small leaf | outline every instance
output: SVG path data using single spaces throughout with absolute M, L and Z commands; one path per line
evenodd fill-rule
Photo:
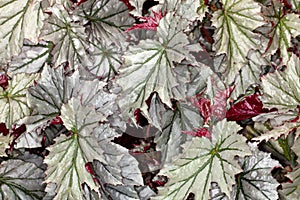
M 103 42 L 96 41 L 92 44 L 94 49 L 90 51 L 92 53 L 94 57 L 93 64 L 91 65 L 86 66 L 86 70 L 94 77 L 96 77 L 102 79 L 106 79 L 106 82 L 107 81 L 111 80 L 114 76 L 118 74 L 118 71 L 121 66 L 122 63 L 121 54 L 122 51 L 120 47 L 115 45 L 116 44 L 106 44 Z
M 87 31 L 89 39 L 93 42 L 100 41 L 102 45 L 109 45 L 113 44 L 119 47 L 123 50 L 123 48 L 127 46 L 124 30 L 133 25 L 134 19 L 129 15 L 129 11 L 127 6 L 120 0 L 98 1 L 100 0 L 90 0 L 80 6 L 75 12 L 75 14 L 83 18 L 85 20 L 83 22 L 86 28 L 86 33 Z
M 62 66 L 56 69 L 54 69 L 47 65 L 44 68 L 41 74 L 41 78 L 37 82 L 34 87 L 29 89 L 29 103 L 33 109 L 33 114 L 22 122 L 31 126 L 27 128 L 29 132 L 35 129 L 35 128 L 59 115 L 60 115 L 60 109 L 63 103 L 65 103 L 71 98 L 74 91 L 74 86 L 77 81 L 79 82 L 79 78 L 76 73 L 69 77 L 64 74 L 64 70 Z
M 223 120 L 215 125 L 212 130 L 212 137 L 211 141 L 205 137 L 199 138 L 197 137 L 187 142 L 183 145 L 184 149 L 183 153 L 171 164 L 162 169 L 160 173 L 164 175 L 168 176 L 169 180 L 165 186 L 165 188 L 159 190 L 159 195 L 155 199 L 184 199 L 191 193 L 195 193 L 195 200 L 209 199 L 209 190 L 211 182 L 218 182 L 221 190 L 229 197 L 232 189 L 232 185 L 235 184 L 235 175 L 243 170 L 238 165 L 235 156 L 243 157 L 247 155 L 251 155 L 249 148 L 245 143 L 246 139 L 236 133 L 240 128 L 237 124 Z
M 202 126 L 203 121 L 198 111 L 192 107 L 186 104 L 182 103 L 178 103 L 177 106 L 179 107 L 177 112 L 173 113 L 172 111 L 168 111 L 163 114 L 162 119 L 162 132 L 155 135 L 156 149 L 157 150 L 161 151 L 162 155 L 161 159 L 163 163 L 170 163 L 175 156 L 182 152 L 182 148 L 181 145 L 185 143 L 185 142 L 192 137 L 182 133 L 182 131 L 190 131 Z
M 134 6 L 134 11 L 133 9 L 130 13 L 135 16 L 143 16 L 143 6 L 146 0 L 129 0 L 130 6 L 131 4 L 133 8 Z
M 183 1 L 177 0 L 171 0 L 167 1 L 161 1 L 165 3 L 166 11 L 169 12 L 175 12 L 176 14 L 177 15 L 186 20 L 193 21 L 197 19 L 202 20 L 205 15 L 205 11 L 206 13 L 208 10 L 208 6 L 205 5 L 205 0 L 196 0 L 198 1 L 192 0 L 187 0 Z
M 99 181 L 100 185 L 105 186 L 106 184 L 117 185 L 124 185 L 128 186 L 139 185 L 143 185 L 143 179 L 141 173 L 139 169 L 139 164 L 133 156 L 129 154 L 128 150 L 121 146 L 110 142 L 103 142 L 100 145 L 104 152 L 102 156 L 109 162 L 105 163 L 98 161 L 94 161 L 93 164 L 95 172 L 95 176 Z M 100 132 L 106 129 L 101 128 L 97 129 L 94 133 L 102 133 Z M 104 127 L 107 128 L 109 131 L 109 127 Z
M 3 90 L 6 90 L 8 86 L 8 78 L 6 74 L 1 74 L 0 77 L 0 88 L 1 86 Z
M 44 190 L 44 186 L 42 183 L 44 179 L 44 171 L 36 166 L 33 162 L 26 162 L 22 160 L 10 159 L 12 160 L 4 161 L 0 164 L 0 178 L 1 182 L 0 193 L 0 199 L 19 199 L 34 200 L 38 200 L 42 199 L 45 194 Z
M 9 135 L 9 131 L 6 126 L 5 123 L 0 123 L 0 156 L 6 156 L 6 152 L 5 152 L 13 138 Z
M 227 66 L 229 66 L 227 70 L 226 82 L 231 83 L 241 68 L 247 61 L 246 57 L 250 49 L 257 49 L 259 44 L 258 35 L 253 32 L 254 29 L 264 24 L 262 16 L 260 14 L 260 5 L 252 0 L 240 1 L 230 0 L 222 1 L 223 6 L 222 10 L 219 10 L 214 13 L 212 21 L 216 29 L 214 36 L 215 41 L 214 45 L 214 49 L 216 50 L 218 55 L 223 53 L 227 53 Z

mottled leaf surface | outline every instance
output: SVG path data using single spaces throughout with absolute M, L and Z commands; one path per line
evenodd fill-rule
M 267 75 L 262 78 L 262 85 L 264 93 L 262 100 L 264 104 L 264 107 L 271 108 L 277 108 L 282 110 L 291 110 L 289 109 L 295 110 L 300 103 L 300 83 L 299 79 L 300 75 L 300 62 L 299 58 L 293 55 L 288 63 L 287 68 L 283 71 L 277 70 L 273 73 Z
M 22 45 L 25 38 L 37 44 L 40 32 L 43 25 L 43 21 L 45 18 L 44 13 L 42 7 L 42 2 L 39 0 L 26 0 L 22 1 L 12 0 L 2 0 L 0 3 L 0 62 L 7 61 L 11 57 L 18 54 L 21 50 Z
M 0 178 L 1 182 L 0 193 L 0 199 L 20 199 L 37 200 L 42 199 L 45 194 L 43 182 L 44 178 L 44 171 L 31 162 L 27 162 L 22 160 L 16 159 L 10 159 L 12 160 L 5 161 L 0 164 Z
M 13 57 L 8 69 L 10 73 L 14 74 L 21 73 L 30 73 L 28 74 L 40 72 L 43 67 L 50 57 L 51 47 L 52 49 L 52 45 L 53 44 L 49 43 L 42 42 L 36 45 L 28 42 L 28 43 L 23 46 L 19 55 Z
M 208 199 L 209 197 L 210 182 L 218 182 L 221 189 L 225 194 L 230 195 L 232 188 L 231 186 L 235 183 L 235 175 L 242 171 L 234 157 L 237 155 L 241 157 L 252 154 L 251 153 L 245 142 L 246 139 L 236 133 L 240 128 L 238 125 L 232 122 L 226 122 L 226 120 L 222 120 L 213 127 L 212 134 L 212 141 L 205 137 L 199 138 L 193 138 L 193 140 L 186 142 L 183 146 L 184 150 L 174 162 L 161 170 L 161 174 L 168 176 L 169 180 L 164 189 L 160 189 L 158 197 L 155 199 L 185 199 L 190 192 L 194 193 L 196 200 Z
M 157 33 L 160 38 L 159 41 L 149 39 L 140 41 L 138 45 L 131 47 L 124 57 L 126 67 L 120 70 L 120 77 L 118 77 L 117 82 L 122 88 L 125 95 L 121 96 L 118 102 L 125 116 L 130 116 L 129 113 L 133 113 L 136 108 L 140 108 L 145 114 L 147 113 L 145 101 L 155 90 L 158 94 L 162 102 L 171 107 L 171 103 L 170 99 L 175 97 L 171 89 L 179 84 L 178 83 L 174 69 L 173 71 L 174 66 L 173 62 L 179 62 L 186 58 L 190 58 L 187 47 L 189 43 L 186 36 L 182 33 L 181 24 L 177 24 L 179 19 L 178 17 L 173 17 L 172 15 L 168 15 L 161 20 L 157 30 Z M 136 80 L 131 82 L 127 80 Z
M 4 122 L 8 128 L 12 128 L 10 127 L 18 120 L 30 114 L 30 110 L 31 110 L 30 106 L 27 101 L 27 92 L 29 87 L 33 84 L 34 80 L 38 78 L 38 75 L 31 75 L 23 74 L 24 73 L 16 75 L 8 82 L 8 88 L 5 90 L 2 89 L 4 88 L 0 88 L 0 108 L 1 112 L 0 117 L 0 122 Z
M 269 39 L 266 51 L 266 56 L 275 53 L 279 48 L 280 52 L 280 56 L 282 59 L 282 63 L 285 64 L 287 63 L 291 55 L 288 51 L 288 48 L 292 46 L 291 39 L 296 36 L 300 34 L 300 30 L 296 27 L 300 27 L 300 20 L 298 15 L 291 13 L 283 14 L 284 10 L 283 5 L 280 1 L 276 0 L 270 2 L 270 5 L 264 11 L 264 16 L 266 16 L 266 20 L 272 23 L 272 27 L 269 33 L 268 32 Z
M 281 166 L 278 161 L 272 159 L 270 154 L 261 151 L 257 148 L 258 143 L 247 143 L 250 145 L 252 152 L 253 156 L 248 156 L 244 158 L 239 159 L 239 162 L 243 170 L 237 177 L 237 184 L 232 195 L 233 199 L 244 200 L 257 200 L 264 199 L 269 200 L 278 199 L 278 195 L 277 188 L 280 184 L 271 176 L 271 170 L 275 168 Z
M 254 29 L 264 24 L 262 16 L 259 15 L 260 10 L 260 6 L 255 1 L 251 0 L 241 0 L 237 1 L 233 0 L 220 1 L 224 4 L 223 5 L 223 9 L 218 11 L 214 13 L 212 20 L 213 24 L 216 28 L 214 35 L 215 42 L 214 47 L 218 54 L 227 53 L 227 61 L 226 63 L 228 67 L 226 79 L 227 83 L 232 82 L 237 74 L 241 68 L 247 61 L 246 57 L 250 49 L 257 49 L 258 47 L 259 39 L 257 34 L 253 33 Z
M 51 53 L 53 54 L 52 62 L 56 68 L 61 64 L 68 62 L 70 69 L 78 68 L 78 66 L 87 65 L 91 63 L 89 55 L 87 53 L 87 49 L 89 45 L 87 41 L 87 36 L 84 31 L 84 27 L 74 20 L 72 17 L 62 5 L 56 5 L 48 9 L 52 13 L 51 17 L 47 20 L 41 34 L 41 38 L 47 41 L 52 41 L 55 45 Z

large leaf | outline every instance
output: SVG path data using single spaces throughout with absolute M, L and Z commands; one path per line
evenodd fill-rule
M 12 56 L 17 55 L 21 50 L 22 45 L 25 38 L 37 43 L 40 32 L 43 25 L 43 20 L 45 19 L 43 10 L 42 9 L 42 2 L 39 0 L 25 0 L 21 1 L 15 0 L 2 0 L 0 3 L 0 63 L 8 59 Z
M 123 93 L 118 102 L 125 116 L 132 115 L 132 114 L 136 108 L 140 108 L 146 115 L 147 111 L 147 107 L 145 101 L 150 95 L 152 92 L 156 91 L 163 103 L 170 107 L 171 107 L 171 98 L 176 98 L 172 92 L 172 88 L 179 84 L 178 83 L 173 69 L 174 65 L 173 62 L 180 62 L 185 58 L 189 58 L 188 43 L 187 37 L 182 33 L 181 24 L 178 17 L 174 17 L 170 13 L 160 21 L 157 33 L 160 37 L 160 41 L 152 40 L 143 40 L 137 45 L 130 48 L 128 53 L 124 56 L 126 68 L 120 70 L 121 76 L 117 79 L 117 83 L 122 87 Z M 127 80 L 135 80 L 130 82 Z
M 81 66 L 84 62 L 84 66 L 89 65 L 91 62 L 87 50 L 89 46 L 88 42 L 86 41 L 87 37 L 84 31 L 84 27 L 73 19 L 62 5 L 56 5 L 50 8 L 49 7 L 49 12 L 52 12 L 52 14 L 45 25 L 41 34 L 41 38 L 47 41 L 52 41 L 55 45 L 52 51 L 53 57 L 53 63 L 55 67 L 56 67 L 63 63 L 68 62 L 70 68 L 73 69 L 79 66 Z
M 233 0 L 224 0 L 220 2 L 224 3 L 223 4 L 222 9 L 215 12 L 212 19 L 213 25 L 217 28 L 214 35 L 215 42 L 214 47 L 218 54 L 227 53 L 227 61 L 226 65 L 228 66 L 226 79 L 227 83 L 232 82 L 237 74 L 241 68 L 247 61 L 246 57 L 250 49 L 257 49 L 259 41 L 258 39 L 258 35 L 252 32 L 254 29 L 264 24 L 262 16 L 260 14 L 260 5 L 252 0 L 241 0 L 237 1 Z
M 61 109 L 61 117 L 65 125 L 73 133 L 69 137 L 62 135 L 56 139 L 56 143 L 49 148 L 50 154 L 46 157 L 45 162 L 48 165 L 46 181 L 48 183 L 52 182 L 57 184 L 55 199 L 64 199 L 68 198 L 83 199 L 83 190 L 81 186 L 84 182 L 93 190 L 97 190 L 97 185 L 94 181 L 94 177 L 89 168 L 86 171 L 86 163 L 91 162 L 94 160 L 99 160 L 99 170 L 104 180 L 104 184 L 108 183 L 115 184 L 143 184 L 141 175 L 138 169 L 138 164 L 125 148 L 108 142 L 119 134 L 106 125 L 99 125 L 99 121 L 102 117 L 101 113 L 96 113 L 94 107 L 83 106 L 80 100 L 73 98 L 67 103 L 63 105 Z
M 288 51 L 288 48 L 292 46 L 291 39 L 296 36 L 300 34 L 300 30 L 296 27 L 300 27 L 300 20 L 298 15 L 291 13 L 285 15 L 283 6 L 279 0 L 273 0 L 275 1 L 270 1 L 270 3 L 263 13 L 266 18 L 266 20 L 272 23 L 272 27 L 268 35 L 269 37 L 268 45 L 266 51 L 266 55 L 273 54 L 279 49 L 280 51 L 280 56 L 282 59 L 282 63 L 285 64 L 287 63 L 291 55 Z
M 168 176 L 169 180 L 165 186 L 165 188 L 159 191 L 159 196 L 155 199 L 185 199 L 189 194 L 191 192 L 195 194 L 195 200 L 209 199 L 209 190 L 211 182 L 217 182 L 223 192 L 229 196 L 232 189 L 232 185 L 235 184 L 235 175 L 242 171 L 235 158 L 237 155 L 241 157 L 251 154 L 249 148 L 245 142 L 246 139 L 236 133 L 240 128 L 237 124 L 223 120 L 218 123 L 213 127 L 212 134 L 212 141 L 205 137 L 199 138 L 194 138 L 183 145 L 184 149 L 183 153 L 179 155 L 179 158 L 172 163 L 161 170 L 161 173 Z
M 48 120 L 50 120 L 60 114 L 60 109 L 63 103 L 66 103 L 71 97 L 74 91 L 74 86 L 77 81 L 79 82 L 79 78 L 77 72 L 70 77 L 65 75 L 63 67 L 61 67 L 54 69 L 47 65 L 44 68 L 41 74 L 41 78 L 37 81 L 36 85 L 29 90 L 29 102 L 33 110 L 33 115 L 23 121 L 27 124 L 34 124 L 33 128 L 29 128 L 29 131 L 34 129 L 37 125 L 43 123 Z
M 300 83 L 299 79 L 300 75 L 300 62 L 299 58 L 293 55 L 288 63 L 287 68 L 283 71 L 277 70 L 273 73 L 267 75 L 262 78 L 262 85 L 264 93 L 262 100 L 264 104 L 264 107 L 271 108 L 277 108 L 283 110 L 295 110 L 300 103 Z
M 92 177 L 85 168 L 85 164 L 96 159 L 106 163 L 102 154 L 104 152 L 95 136 L 91 134 L 93 130 L 92 129 L 98 125 L 98 122 L 101 116 L 97 116 L 93 107 L 83 107 L 79 100 L 73 98 L 68 103 L 62 106 L 62 119 L 67 128 L 72 131 L 72 135 L 68 137 L 64 135 L 59 136 L 55 141 L 56 143 L 48 148 L 50 154 L 46 157 L 44 162 L 48 165 L 46 173 L 47 174 L 46 181 L 48 183 L 52 182 L 57 184 L 55 199 L 66 199 L 70 198 L 77 199 L 83 199 L 83 194 L 81 184 L 84 182 L 88 184 L 92 189 L 96 190 L 97 186 Z
M 0 190 L 0 199 L 9 199 L 16 200 L 20 199 L 33 200 L 37 200 L 42 199 L 45 194 L 44 190 L 44 186 L 42 183 L 44 179 L 44 171 L 36 166 L 33 162 L 27 162 L 20 160 L 11 159 L 7 161 L 2 162 L 0 166 L 0 181 L 1 185 Z
M 111 115 L 115 110 L 113 101 L 116 97 L 115 95 L 104 91 L 105 83 L 101 82 L 97 80 L 92 81 L 80 80 L 79 77 L 79 72 L 75 71 L 71 76 L 66 75 L 64 70 L 62 66 L 56 69 L 50 68 L 49 66 L 45 66 L 44 70 L 42 71 L 41 78 L 34 87 L 33 87 L 28 91 L 30 92 L 29 101 L 33 109 L 33 115 L 23 120 L 23 122 L 31 126 L 28 127 L 28 131 L 35 129 L 38 126 L 50 120 L 59 115 L 62 104 L 66 102 L 73 97 L 81 97 L 81 100 L 84 105 L 93 106 L 97 109 L 96 110 L 102 113 L 106 116 Z
M 30 106 L 28 105 L 27 98 L 27 92 L 28 88 L 32 85 L 34 80 L 39 76 L 36 75 L 19 74 L 14 76 L 13 77 L 9 82 L 8 88 L 5 91 L 1 86 L 0 91 L 0 108 L 1 112 L 0 117 L 0 122 L 5 122 L 8 128 L 12 128 L 10 127 L 18 120 L 30 114 Z
M 280 184 L 271 176 L 271 170 L 276 167 L 281 167 L 278 161 L 273 160 L 269 154 L 259 151 L 257 147 L 258 143 L 249 143 L 253 154 L 252 156 L 241 158 L 239 162 L 243 170 L 236 178 L 237 180 L 237 184 L 233 193 L 232 197 L 237 200 L 259 200 L 264 199 L 269 200 L 278 199 L 278 195 L 277 188 Z
M 26 42 L 22 48 L 21 53 L 17 56 L 13 57 L 8 69 L 9 71 L 10 72 L 14 74 L 19 73 L 35 73 L 41 71 L 42 67 L 43 67 L 50 57 L 50 52 L 52 48 L 52 44 L 50 43 L 40 42 L 40 43 L 36 45 L 28 41 Z
M 81 184 L 85 182 L 94 189 L 98 189 L 91 175 L 86 171 L 84 165 L 89 161 L 87 160 L 93 159 L 93 156 L 97 155 L 96 158 L 100 156 L 104 152 L 99 147 L 95 137 L 89 136 L 84 137 L 76 134 L 69 137 L 62 135 L 55 140 L 56 143 L 48 148 L 50 154 L 45 158 L 45 162 L 48 166 L 46 173 L 47 175 L 46 180 L 47 184 L 52 182 L 56 184 L 56 194 L 55 199 L 83 199 L 82 195 L 82 191 Z
M 100 40 L 102 44 L 109 45 L 113 43 L 118 46 L 125 46 L 125 36 L 123 32 L 124 30 L 132 25 L 134 21 L 132 17 L 130 17 L 128 7 L 120 0 L 92 0 L 85 3 L 81 4 L 80 8 L 74 13 L 85 19 L 84 24 L 86 25 L 86 29 L 89 35 L 89 38 L 93 41 Z

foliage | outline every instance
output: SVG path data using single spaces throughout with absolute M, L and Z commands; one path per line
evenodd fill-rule
M 300 145 L 300 50 L 300 2 L 295 0 L 115 0 L 1 0 L 0 5 L 0 160 L 0 199 L 156 199 L 242 199 L 299 199 Z

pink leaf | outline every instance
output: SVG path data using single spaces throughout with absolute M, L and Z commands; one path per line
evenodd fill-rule
M 198 94 L 197 97 L 194 97 L 190 98 L 190 99 L 192 103 L 199 111 L 204 119 L 204 123 L 207 123 L 211 116 L 211 105 L 210 100 L 206 98 L 202 98 L 198 99 Z
M 142 29 L 151 30 L 156 31 L 157 26 L 159 25 L 159 21 L 161 20 L 163 16 L 162 12 L 157 13 L 153 11 L 154 17 L 150 16 L 144 17 L 139 17 L 139 19 L 143 22 L 139 24 L 135 24 L 131 27 L 126 30 L 126 32 L 133 30 Z
M 221 120 L 225 118 L 226 117 L 227 107 L 227 100 L 232 92 L 234 88 L 234 86 L 229 88 L 224 91 L 219 90 L 216 92 L 216 96 L 213 99 L 213 104 L 211 107 L 213 117 L 214 116 L 219 120 Z
M 204 137 L 202 136 L 209 138 L 211 138 L 211 134 L 208 129 L 204 128 L 199 128 L 197 129 L 195 130 L 197 131 L 181 131 L 185 134 L 192 135 L 192 136 L 199 137 Z
M 231 106 L 231 108 L 227 111 L 226 116 L 226 118 L 230 121 L 240 121 L 246 119 L 251 118 L 260 114 L 263 113 L 267 112 L 267 109 L 263 109 L 263 105 L 261 101 L 258 97 L 260 95 L 254 94 L 253 95 L 245 97 L 245 99 Z

